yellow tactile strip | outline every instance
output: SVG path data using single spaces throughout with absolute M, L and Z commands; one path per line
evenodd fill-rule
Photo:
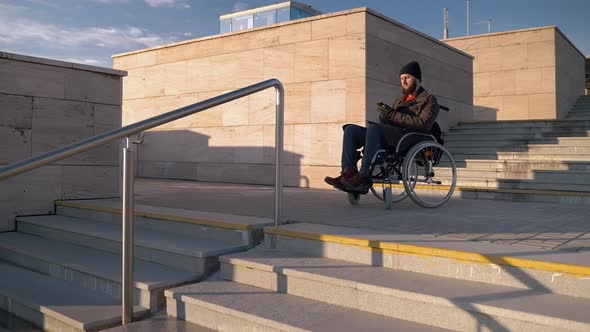
M 136 216 L 157 219 L 168 220 L 206 226 L 233 230 L 250 231 L 259 228 L 261 224 L 268 224 L 272 222 L 254 224 L 225 221 L 220 220 L 219 214 L 211 213 L 205 213 L 197 211 L 182 210 L 159 207 L 152 207 L 153 210 L 160 210 L 167 211 L 168 213 L 145 210 L 140 206 L 136 205 L 134 209 L 134 215 Z M 116 214 L 122 214 L 121 208 L 100 204 L 85 203 L 81 201 L 55 201 L 56 206 L 69 207 Z M 234 218 L 251 218 L 238 216 L 230 216 Z
M 346 236 L 314 233 L 310 232 L 273 227 L 264 227 L 265 234 L 269 234 L 327 242 L 358 246 L 369 249 L 378 250 L 385 252 L 416 255 L 431 256 L 453 259 L 464 261 L 482 263 L 489 263 L 524 268 L 563 273 L 583 277 L 590 276 L 590 266 L 551 262 L 516 257 L 489 255 L 473 252 L 462 251 L 400 243 L 369 240 L 365 239 Z
M 590 197 L 590 192 L 564 191 L 547 190 L 519 189 L 488 188 L 478 187 L 456 186 L 454 191 L 475 192 L 504 193 L 513 194 L 543 195 L 573 196 L 580 197 Z M 451 187 L 447 185 L 417 185 L 417 188 L 421 189 L 444 190 L 448 191 Z M 397 188 L 404 188 L 403 184 L 393 184 L 392 187 Z

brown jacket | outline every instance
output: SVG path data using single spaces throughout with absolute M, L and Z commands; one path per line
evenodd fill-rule
M 439 105 L 435 96 L 427 92 L 424 88 L 420 87 L 414 99 L 409 102 L 403 101 L 403 97 L 396 99 L 393 104 L 393 110 L 380 115 L 380 126 L 386 141 L 390 146 L 394 146 L 404 133 L 409 132 L 417 132 L 430 133 L 431 128 L 435 121 L 439 111 Z

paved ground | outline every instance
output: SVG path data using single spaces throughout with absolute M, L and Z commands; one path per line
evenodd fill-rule
M 444 206 L 434 209 L 421 208 L 408 199 L 394 205 L 391 210 L 385 210 L 382 203 L 371 195 L 363 196 L 359 205 L 350 206 L 344 193 L 334 190 L 295 188 L 284 188 L 284 215 L 286 220 L 382 230 L 403 234 L 420 234 L 465 240 L 484 241 L 540 248 L 574 251 L 590 251 L 590 213 L 588 205 L 541 203 L 531 203 L 453 198 Z M 136 202 L 152 205 L 212 212 L 273 218 L 273 187 L 263 186 L 196 182 L 190 181 L 150 179 L 136 179 Z

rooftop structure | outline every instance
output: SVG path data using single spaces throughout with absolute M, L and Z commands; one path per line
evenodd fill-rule
M 293 1 L 287 1 L 280 3 L 261 7 L 224 15 L 220 15 L 220 33 L 224 33 L 240 31 L 253 28 L 299 19 L 321 14 L 321 13 L 310 6 Z

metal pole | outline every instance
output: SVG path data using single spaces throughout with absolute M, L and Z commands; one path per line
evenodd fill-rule
M 122 204 L 122 300 L 122 325 L 131 323 L 133 318 L 133 251 L 134 247 L 133 224 L 133 219 L 134 209 L 133 205 L 134 189 L 134 157 L 130 137 L 126 137 L 126 146 L 123 150 L 123 181 Z
M 275 226 L 282 224 L 283 193 L 283 160 L 284 116 L 284 88 L 281 84 L 275 86 L 276 96 L 276 119 L 275 142 L 275 202 L 274 218 Z
M 443 37 L 444 39 L 448 39 L 449 38 L 448 33 L 448 9 L 446 8 L 445 7 L 443 11 L 444 15 L 444 24 Z
M 467 23 L 466 21 L 467 26 L 466 31 L 467 31 L 466 35 L 469 36 L 470 34 L 470 0 L 466 0 L 467 14 Z
M 488 34 L 491 33 L 491 23 L 492 19 L 488 19 Z

